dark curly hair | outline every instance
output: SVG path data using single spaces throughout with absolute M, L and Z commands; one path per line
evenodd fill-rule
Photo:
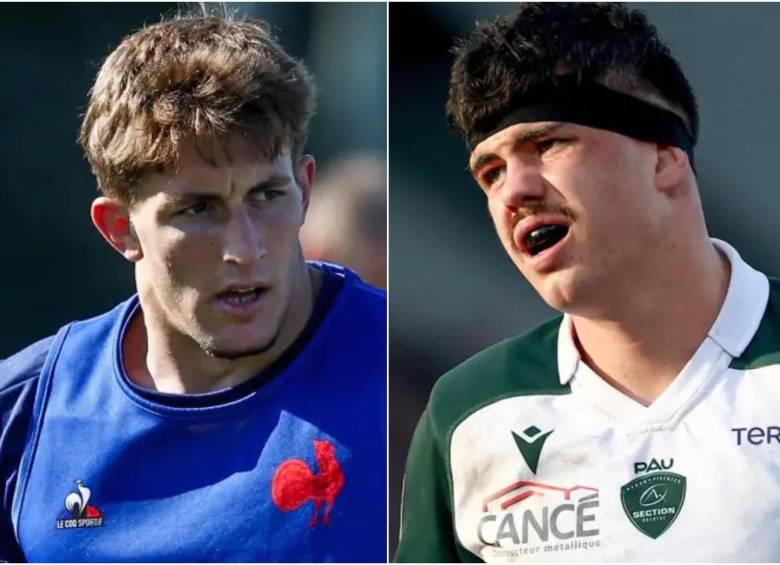
M 538 88 L 552 85 L 560 75 L 574 76 L 582 83 L 597 81 L 615 90 L 640 97 L 649 95 L 662 100 L 668 108 L 682 117 L 694 139 L 698 137 L 699 117 L 694 93 L 681 68 L 643 12 L 614 3 L 522 3 L 514 16 L 502 16 L 490 23 L 480 23 L 472 36 L 457 43 L 453 51 L 456 56 L 451 73 L 447 113 L 450 124 L 464 137 L 467 143 L 482 136 L 526 94 Z

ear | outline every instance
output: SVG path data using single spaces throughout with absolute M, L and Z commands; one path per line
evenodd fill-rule
M 136 262 L 144 257 L 137 237 L 129 219 L 129 213 L 126 206 L 115 199 L 107 197 L 98 197 L 93 202 L 91 208 L 91 217 L 94 225 L 106 241 L 129 261 Z
M 314 157 L 305 153 L 301 157 L 297 165 L 296 174 L 296 178 L 302 190 L 304 217 L 309 205 L 311 196 L 311 192 L 314 182 L 316 174 L 316 163 Z
M 658 145 L 656 166 L 655 173 L 656 185 L 660 192 L 671 192 L 678 188 L 689 174 L 690 168 L 687 152 L 677 147 L 668 145 Z

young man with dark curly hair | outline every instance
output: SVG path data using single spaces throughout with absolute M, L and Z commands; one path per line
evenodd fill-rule
M 485 25 L 456 48 L 447 108 L 450 121 L 467 142 L 471 172 L 486 198 L 499 239 L 512 261 L 545 301 L 563 314 L 520 337 L 510 338 L 474 356 L 438 380 L 414 437 L 407 460 L 398 561 L 777 561 L 780 557 L 778 538 L 769 526 L 780 517 L 778 492 L 780 380 L 780 284 L 748 266 L 731 245 L 708 238 L 692 159 L 699 126 L 696 101 L 682 70 L 644 15 L 618 4 L 523 3 L 516 14 Z
M 79 138 L 103 194 L 92 202 L 91 218 L 103 238 L 134 266 L 138 294 L 99 317 L 74 323 L 0 363 L 0 561 L 385 561 L 386 557 L 385 463 L 386 296 L 343 267 L 305 262 L 298 238 L 314 182 L 315 160 L 303 151 L 314 106 L 314 85 L 304 65 L 286 54 L 262 22 L 210 16 L 184 16 L 152 25 L 125 38 L 103 63 L 92 90 Z

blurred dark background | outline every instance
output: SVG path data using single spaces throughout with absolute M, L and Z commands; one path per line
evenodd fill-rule
M 0 91 L 0 152 L 2 156 L 0 200 L 5 218 L 0 223 L 0 308 L 5 322 L 0 330 L 0 359 L 28 344 L 55 332 L 63 323 L 100 314 L 134 292 L 131 266 L 102 240 L 89 219 L 89 204 L 96 195 L 96 183 L 76 141 L 88 91 L 103 60 L 127 34 L 179 11 L 199 10 L 199 4 L 169 3 L 38 3 L 30 4 L 4 4 L 0 28 L 3 87 Z M 313 121 L 308 151 L 315 155 L 322 171 L 356 153 L 385 155 L 386 129 L 386 6 L 382 3 L 247 3 L 225 5 L 228 10 L 266 19 L 289 53 L 306 61 L 318 85 L 318 112 Z M 207 9 L 216 12 L 221 7 L 210 4 Z
M 538 297 L 507 258 L 496 237 L 482 195 L 466 171 L 468 157 L 463 143 L 447 128 L 444 111 L 453 38 L 472 32 L 475 22 L 513 11 L 513 4 L 471 3 L 430 4 L 390 3 L 390 134 L 390 283 L 391 287 L 390 344 L 390 543 L 392 556 L 397 544 L 400 490 L 406 453 L 412 432 L 436 378 L 479 350 L 507 336 L 523 332 L 554 314 Z M 779 217 L 780 205 L 776 161 L 780 148 L 780 75 L 777 71 L 777 55 L 780 51 L 780 4 L 643 3 L 630 5 L 646 12 L 681 63 L 698 96 L 702 121 L 700 140 L 696 149 L 698 178 L 711 235 L 731 242 L 749 263 L 771 275 L 780 275 Z

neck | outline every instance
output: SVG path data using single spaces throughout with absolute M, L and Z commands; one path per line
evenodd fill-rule
M 272 347 L 260 354 L 233 359 L 216 358 L 207 354 L 189 337 L 173 332 L 153 316 L 145 315 L 141 307 L 131 321 L 123 341 L 123 349 L 126 372 L 132 381 L 146 388 L 174 394 L 191 394 L 204 393 L 238 385 L 258 374 L 279 358 L 303 331 L 311 315 L 322 283 L 322 272 L 304 265 L 294 283 L 288 310 L 281 324 L 279 335 Z
M 701 344 L 716 319 L 727 293 L 730 276 L 730 264 L 708 240 L 697 249 L 689 249 L 687 253 L 666 253 L 652 270 L 640 269 L 630 287 L 610 293 L 609 303 L 620 308 L 605 307 L 599 316 L 572 316 L 578 346 L 583 359 L 593 370 L 613 386 L 645 405 L 651 404 L 676 377 Z

